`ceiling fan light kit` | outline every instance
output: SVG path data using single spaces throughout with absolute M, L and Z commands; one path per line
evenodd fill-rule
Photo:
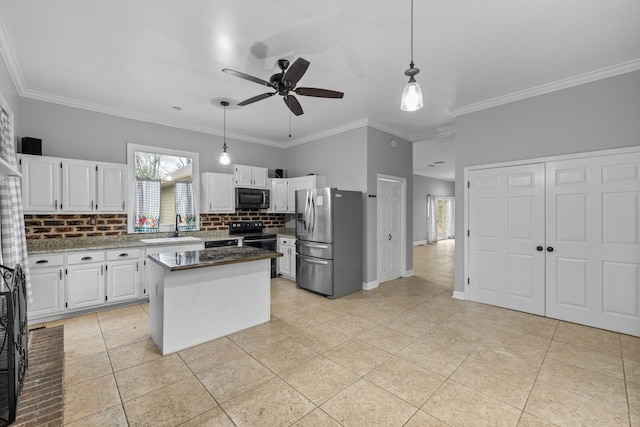
M 237 71 L 225 67 L 222 71 L 228 74 L 251 81 L 258 84 L 272 88 L 275 92 L 269 92 L 258 95 L 238 103 L 239 106 L 245 106 L 270 97 L 277 94 L 283 97 L 283 101 L 290 111 L 297 116 L 302 115 L 303 110 L 298 100 L 291 92 L 298 95 L 325 98 L 343 98 L 344 94 L 341 92 L 325 89 L 305 87 L 295 87 L 306 71 L 311 63 L 303 58 L 298 58 L 290 65 L 289 61 L 285 59 L 278 60 L 278 65 L 280 72 L 272 75 L 268 81 Z
M 401 110 L 406 111 L 417 111 L 423 107 L 423 97 L 421 88 L 419 84 L 415 79 L 415 76 L 421 71 L 414 66 L 413 57 L 413 0 L 411 0 L 411 55 L 410 68 L 406 70 L 404 74 L 410 78 L 404 88 L 401 100 Z
M 223 107 L 224 112 L 223 115 L 223 151 L 220 156 L 219 161 L 220 165 L 230 165 L 230 157 L 227 151 L 228 147 L 226 143 L 226 107 L 229 106 L 229 102 L 225 101 L 222 101 L 221 104 Z

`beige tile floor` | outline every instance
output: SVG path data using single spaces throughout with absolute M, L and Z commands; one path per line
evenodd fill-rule
M 453 241 L 445 241 L 435 245 L 414 247 L 414 276 L 385 283 L 375 290 L 359 292 L 333 301 L 295 288 L 292 282 L 282 279 L 272 280 L 272 318 L 271 322 L 162 358 L 149 338 L 148 306 L 144 304 L 50 323 L 65 325 L 65 424 L 71 426 L 282 426 L 403 426 L 553 426 L 640 425 L 640 338 L 624 335 L 451 298 L 453 278 Z

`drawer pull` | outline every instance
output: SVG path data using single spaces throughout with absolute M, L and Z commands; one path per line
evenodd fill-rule
M 35 263 L 38 264 L 45 264 L 49 262 L 48 260 L 44 259 L 40 260 L 39 260 Z
M 92 257 L 88 256 L 81 258 L 81 261 L 88 261 L 92 260 Z
M 118 257 L 126 257 L 130 255 L 127 253 L 122 253 L 118 255 L 120 256 Z

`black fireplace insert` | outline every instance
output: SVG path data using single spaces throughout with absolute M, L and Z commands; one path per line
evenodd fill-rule
M 25 276 L 21 266 L 17 264 L 13 269 L 0 265 L 0 274 L 3 278 L 0 282 L 0 426 L 8 425 L 15 421 L 18 403 L 28 365 L 28 344 L 26 290 Z

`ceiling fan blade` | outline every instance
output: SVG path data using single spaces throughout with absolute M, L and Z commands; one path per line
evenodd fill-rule
M 298 58 L 286 71 L 281 81 L 291 88 L 295 87 L 298 82 L 308 69 L 310 62 L 302 58 Z
M 255 83 L 269 87 L 274 87 L 271 83 L 264 80 L 244 73 L 230 69 L 226 68 L 222 69 L 222 71 L 228 74 L 247 80 L 251 81 Z
M 244 106 L 267 98 L 273 96 L 277 92 L 272 92 L 274 93 L 264 93 L 253 97 L 239 103 L 236 105 L 243 106 Z
M 301 115 L 303 114 L 303 110 L 300 104 L 296 98 L 292 95 L 287 95 L 283 97 L 283 99 L 285 103 L 291 111 L 292 112 L 297 116 Z
M 316 97 L 329 98 L 343 98 L 344 94 L 345 93 L 331 90 L 305 87 L 295 88 L 295 93 L 299 95 Z

